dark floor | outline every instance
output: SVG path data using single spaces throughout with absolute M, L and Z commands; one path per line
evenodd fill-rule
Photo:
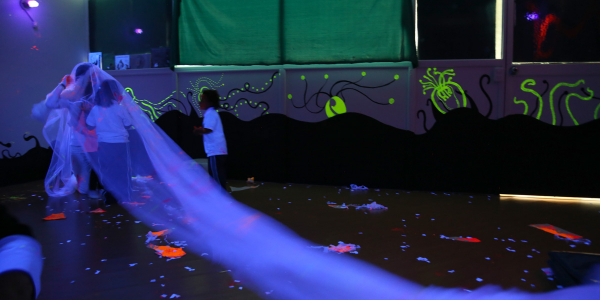
M 231 193 L 236 199 L 273 217 L 318 246 L 336 244 L 340 241 L 360 245 L 360 253 L 351 255 L 421 284 L 474 289 L 488 283 L 536 292 L 553 291 L 558 286 L 540 270 L 547 267 L 548 251 L 574 251 L 599 253 L 600 204 L 509 201 L 499 199 L 498 195 L 440 193 L 385 190 L 352 191 L 344 187 L 314 186 L 295 184 L 259 183 L 260 187 Z M 49 202 L 42 181 L 19 185 L 0 188 L 0 202 L 24 223 L 30 225 L 43 247 L 44 263 L 40 299 L 167 299 L 179 294 L 182 299 L 255 299 L 270 297 L 262 292 L 256 294 L 230 276 L 226 267 L 220 266 L 191 253 L 180 259 L 166 261 L 145 246 L 145 233 L 162 230 L 161 225 L 149 226 L 136 221 L 125 209 L 115 205 L 107 207 L 97 201 L 78 195 Z M 591 246 L 556 239 L 552 234 L 528 226 L 529 224 L 551 224 L 591 240 Z M 384 211 L 367 211 L 331 208 L 326 203 L 367 204 L 372 200 L 389 207 Z M 67 220 L 42 221 L 43 217 L 64 211 Z M 478 238 L 479 244 L 440 238 L 460 236 Z M 108 211 L 103 214 L 90 214 L 86 212 L 99 207 Z M 231 181 L 230 186 L 245 186 L 245 182 Z M 429 262 L 417 259 L 426 258 Z

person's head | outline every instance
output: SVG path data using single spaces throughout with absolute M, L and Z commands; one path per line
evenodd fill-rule
M 215 108 L 216 110 L 219 106 L 219 97 L 220 99 L 218 92 L 214 90 L 207 89 L 202 91 L 200 103 L 200 108 L 203 110 L 207 109 L 211 107 Z
M 93 88 L 91 78 L 91 74 L 93 69 L 91 63 L 81 63 L 75 71 L 75 84 L 77 88 L 81 94 L 81 97 L 86 97 L 90 96 L 93 92 Z
M 100 88 L 98 90 L 95 95 L 95 104 L 104 107 L 108 107 L 112 105 L 114 100 L 115 102 L 119 94 L 119 90 L 118 86 L 117 81 L 110 79 L 104 81 L 100 84 Z

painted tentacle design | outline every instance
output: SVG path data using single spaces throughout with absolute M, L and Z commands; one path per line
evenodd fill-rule
M 132 88 L 125 88 L 125 92 L 129 93 L 132 98 L 140 107 L 150 118 L 153 122 L 157 120 L 163 112 L 162 109 L 165 109 L 165 106 L 169 111 L 173 108 L 177 108 L 176 104 L 173 101 L 179 102 L 187 114 L 187 108 L 178 100 L 170 96 L 156 103 L 151 102 L 147 100 L 142 99 L 138 99 L 134 94 Z
M 449 69 L 442 72 L 437 71 L 437 68 L 433 68 L 433 76 L 431 73 L 432 68 L 428 68 L 427 75 L 422 76 L 427 80 L 419 80 L 423 87 L 423 94 L 426 95 L 426 91 L 432 89 L 431 96 L 432 102 L 436 108 L 443 114 L 447 113 L 437 104 L 436 98 L 442 103 L 447 110 L 451 109 L 446 105 L 446 101 L 452 97 L 456 100 L 457 107 L 455 108 L 461 107 L 461 103 L 456 96 L 455 89 L 459 90 L 462 97 L 462 107 L 467 107 L 467 100 L 465 93 L 460 85 L 452 81 L 452 76 L 456 76 L 453 69 Z M 444 78 L 449 75 L 448 79 Z M 435 77 L 437 75 L 437 80 Z
M 550 105 L 552 116 L 552 125 L 556 125 L 556 117 L 553 100 L 554 102 L 554 93 L 558 88 L 563 86 L 570 87 L 576 87 L 581 84 L 585 84 L 585 81 L 582 79 L 573 84 L 567 83 L 559 83 L 551 90 L 550 95 Z M 570 110 L 568 106 L 568 100 L 567 102 L 567 109 L 570 114 Z M 584 98 L 579 97 L 580 99 L 587 100 L 591 99 L 591 97 L 587 99 L 582 99 Z M 588 89 L 588 91 L 592 91 L 590 90 Z M 573 95 L 575 95 L 574 92 Z M 568 94 L 571 95 L 573 94 Z
M 262 108 L 261 116 L 269 113 L 270 106 L 267 102 L 263 101 L 258 102 L 254 102 L 244 97 L 238 98 L 234 104 L 231 104 L 227 102 L 229 99 L 240 93 L 248 93 L 256 95 L 264 93 L 270 90 L 274 85 L 274 80 L 282 74 L 278 71 L 272 72 L 272 74 L 268 82 L 265 83 L 265 87 L 260 88 L 252 86 L 249 82 L 245 82 L 242 88 L 233 88 L 227 92 L 226 96 L 220 97 L 220 102 L 226 102 L 220 105 L 220 109 L 227 111 L 233 111 L 234 115 L 238 116 L 237 111 L 238 106 L 242 106 L 245 102 L 250 108 L 255 109 Z M 202 90 L 207 87 L 204 87 L 199 90 Z
M 305 82 L 305 87 L 302 100 L 299 105 L 293 98 L 291 94 L 288 94 L 288 98 L 294 108 L 304 108 L 311 113 L 315 114 L 320 113 L 325 110 L 329 118 L 346 112 L 345 99 L 344 92 L 352 91 L 357 93 L 372 102 L 379 105 L 390 105 L 394 103 L 394 99 L 389 99 L 389 101 L 385 103 L 379 102 L 371 98 L 364 92 L 358 89 L 375 89 L 387 86 L 399 79 L 399 75 L 395 75 L 393 80 L 384 84 L 373 86 L 362 85 L 358 83 L 366 76 L 366 72 L 362 72 L 361 78 L 355 81 L 345 80 L 340 80 L 332 84 L 328 91 L 324 90 L 329 78 L 328 74 L 324 75 L 325 81 L 318 91 L 314 93 L 307 98 L 308 88 L 308 80 L 303 74 L 300 79 Z M 319 96 L 324 96 L 327 98 L 327 102 L 323 105 L 319 105 Z M 313 109 L 309 108 L 309 105 L 314 98 L 314 103 L 317 108 Z M 335 86 L 342 84 L 342 85 L 337 92 L 334 91 Z
M 535 80 L 531 79 L 527 79 L 522 82 L 521 86 L 521 90 L 534 94 L 538 99 L 539 107 L 538 114 L 536 118 L 539 120 L 541 116 L 543 105 L 543 101 L 541 95 L 534 90 L 529 88 L 524 87 L 527 85 L 531 86 L 535 86 L 536 84 Z M 521 103 L 525 105 L 525 110 L 523 114 L 527 116 L 528 110 L 528 104 L 523 100 L 518 100 L 515 96 L 513 102 L 517 104 Z
M 592 99 L 593 95 L 594 95 L 593 91 L 589 88 L 587 88 L 587 92 L 590 94 L 586 97 L 583 97 L 576 93 L 569 93 L 566 97 L 565 104 L 568 112 L 575 125 L 579 125 L 579 124 L 573 115 L 570 109 L 569 105 L 569 101 L 570 97 L 574 97 L 573 96 L 586 101 Z M 581 81 L 583 83 L 584 83 L 582 79 Z M 596 113 L 597 111 L 599 109 L 596 109 Z
M 549 87 L 549 84 L 547 80 L 543 80 L 543 82 L 545 85 L 546 86 L 543 92 L 540 94 L 541 98 L 542 100 L 544 96 L 548 91 Z M 535 101 L 535 106 L 531 111 L 530 116 L 533 116 L 534 112 L 538 110 L 538 106 L 540 106 L 539 108 L 541 109 L 540 103 L 542 103 L 541 101 L 537 101 L 536 103 Z
M 487 119 L 490 116 L 493 108 L 493 104 L 491 99 L 489 95 L 485 90 L 482 83 L 483 79 L 486 78 L 487 80 L 487 84 L 490 84 L 491 79 L 489 75 L 485 74 L 480 77 L 479 84 L 481 91 L 483 92 L 487 99 L 489 104 L 489 108 L 487 113 L 485 116 Z
M 592 99 L 600 100 L 600 98 L 596 97 L 595 97 L 591 94 L 586 93 L 585 89 L 583 88 L 581 88 L 582 93 L 587 96 L 591 96 Z M 598 104 L 594 112 L 594 119 L 597 119 L 598 117 L 598 113 L 600 110 L 600 104 Z

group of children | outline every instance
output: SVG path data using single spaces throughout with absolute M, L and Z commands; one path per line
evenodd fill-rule
M 77 65 L 72 75 L 65 76 L 60 84 L 46 97 L 45 106 L 49 109 L 66 108 L 70 117 L 68 124 L 71 130 L 69 146 L 72 173 L 76 179 L 76 188 L 79 193 L 86 194 L 93 198 L 98 198 L 102 187 L 107 189 L 106 198 L 107 204 L 116 203 L 118 198 L 124 201 L 130 198 L 130 179 L 133 175 L 129 167 L 130 154 L 128 129 L 133 127 L 126 108 L 121 103 L 123 88 L 113 79 L 106 79 L 99 82 L 93 65 L 85 63 Z M 195 127 L 193 133 L 198 136 L 202 136 L 208 160 L 208 173 L 226 191 L 226 169 L 227 147 L 222 124 L 216 109 L 219 107 L 219 96 L 217 90 L 204 90 L 200 98 L 200 105 L 203 116 L 202 127 Z M 104 176 L 111 178 L 111 182 L 108 186 L 103 181 Z M 90 184 L 99 186 L 90 190 Z M 97 176 L 92 176 L 92 169 L 96 171 Z M 53 148 L 58 147 L 55 141 Z

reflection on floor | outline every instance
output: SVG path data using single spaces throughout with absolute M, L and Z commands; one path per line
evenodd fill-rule
M 499 200 L 498 195 L 443 193 L 369 189 L 365 190 L 351 190 L 347 187 L 317 186 L 256 182 L 257 188 L 239 190 L 231 194 L 239 201 L 263 212 L 284 224 L 317 246 L 338 245 L 338 241 L 359 245 L 358 254 L 323 252 L 323 255 L 347 255 L 370 263 L 420 284 L 462 288 L 471 290 L 487 284 L 492 284 L 535 292 L 550 291 L 558 287 L 541 269 L 547 266 L 548 251 L 574 251 L 599 253 L 600 205 L 591 203 L 564 203 Z M 237 282 L 233 271 L 204 259 L 190 252 L 181 258 L 172 260 L 159 256 L 145 245 L 147 231 L 157 232 L 166 229 L 159 224 L 144 224 L 136 220 L 124 209 L 116 205 L 108 206 L 82 195 L 75 195 L 49 201 L 43 190 L 43 181 L 0 188 L 0 200 L 22 222 L 31 226 L 42 245 L 45 259 L 40 299 L 158 299 L 165 298 L 206 299 L 257 299 L 268 296 L 271 291 L 254 292 L 244 287 L 244 282 Z M 530 226 L 532 224 L 549 224 L 589 239 L 591 244 L 578 244 Z M 385 210 L 356 209 L 349 204 L 362 205 L 374 202 L 389 208 Z M 65 220 L 45 221 L 41 219 L 55 213 L 65 213 Z M 245 187 L 246 182 L 230 181 L 232 187 Z M 107 213 L 91 214 L 87 212 L 101 207 Z M 344 203 L 349 209 L 339 208 Z

